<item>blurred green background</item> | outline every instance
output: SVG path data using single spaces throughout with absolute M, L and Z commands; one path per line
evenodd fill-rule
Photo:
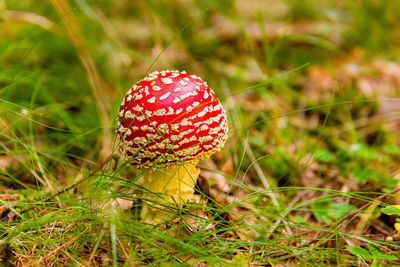
M 400 177 L 400 106 L 399 102 L 400 92 L 400 1 L 377 1 L 249 0 L 197 1 L 180 0 L 140 1 L 112 0 L 88 1 L 0 0 L 0 181 L 3 192 L 15 192 L 41 206 L 38 196 L 52 194 L 72 184 L 98 167 L 113 151 L 116 114 L 123 96 L 129 88 L 150 72 L 171 69 L 183 70 L 202 77 L 216 93 L 227 110 L 230 127 L 229 139 L 224 150 L 202 165 L 219 173 L 203 170 L 202 175 L 208 178 L 213 193 L 222 197 L 256 195 L 270 187 L 275 189 L 281 208 L 302 202 L 288 220 L 298 223 L 303 220 L 309 224 L 328 225 L 362 204 L 363 197 L 347 197 L 308 204 L 324 194 L 317 190 L 301 191 L 297 187 L 316 188 L 347 193 L 352 192 L 379 194 L 390 191 L 398 185 Z M 374 236 L 378 231 L 370 225 L 377 224 L 388 233 L 393 233 L 393 218 L 372 216 L 363 230 L 354 233 Z M 272 223 L 276 218 L 270 200 L 261 197 L 250 204 Z M 122 187 L 126 178 L 133 179 L 137 173 L 127 168 L 107 178 Z M 314 254 L 313 259 L 318 263 L 321 257 L 332 263 L 341 261 L 329 253 L 323 256 Z M 247 205 L 246 212 L 238 208 L 236 216 L 240 218 L 252 210 Z M 70 196 L 88 193 L 79 189 Z M 227 251 L 227 255 L 218 255 L 224 259 L 233 258 Z M 345 212 L 333 212 L 341 206 Z M 267 262 L 260 255 L 257 262 Z

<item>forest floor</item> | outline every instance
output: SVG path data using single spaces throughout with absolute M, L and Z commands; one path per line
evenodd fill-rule
M 32 1 L 0 0 L 0 264 L 11 266 L 286 266 L 400 266 L 400 23 L 400 1 L 353 1 L 275 0 L 217 1 L 150 0 L 146 1 L 102 0 L 98 1 L 37 0 Z M 224 148 L 210 159 L 200 162 L 201 174 L 196 190 L 197 201 L 171 212 L 171 219 L 158 225 L 145 224 L 135 212 L 140 208 L 141 172 L 127 166 L 117 155 L 115 139 L 117 114 L 123 95 L 149 72 L 175 68 L 202 77 L 215 92 L 226 110 L 229 122 L 229 136 Z M 110 203 L 120 204 L 111 209 Z

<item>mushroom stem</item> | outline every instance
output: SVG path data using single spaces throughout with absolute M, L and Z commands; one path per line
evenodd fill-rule
M 148 207 L 144 207 L 142 214 L 142 220 L 149 222 L 156 222 L 171 216 L 168 216 L 168 211 L 162 211 L 167 208 L 164 207 L 172 204 L 180 206 L 184 203 L 192 200 L 195 185 L 197 181 L 200 172 L 195 163 L 190 162 L 177 165 L 171 166 L 160 169 L 155 169 L 149 170 L 145 173 L 143 186 L 145 190 L 144 193 L 144 198 L 148 203 Z

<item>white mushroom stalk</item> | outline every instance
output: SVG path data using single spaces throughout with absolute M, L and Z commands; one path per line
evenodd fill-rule
M 119 112 L 118 133 L 121 140 L 119 150 L 124 160 L 128 160 L 130 165 L 138 169 L 145 169 L 143 186 L 146 190 L 147 199 L 158 201 L 157 196 L 166 202 L 181 204 L 191 200 L 197 179 L 200 172 L 196 165 L 199 160 L 209 157 L 222 148 L 227 138 L 228 126 L 225 111 L 213 91 L 199 77 L 176 71 L 153 72 L 129 90 L 122 102 Z

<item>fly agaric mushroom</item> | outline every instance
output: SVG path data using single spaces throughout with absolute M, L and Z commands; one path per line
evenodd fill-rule
M 177 71 L 152 72 L 128 91 L 122 102 L 118 115 L 118 134 L 121 141 L 119 148 L 122 158 L 132 166 L 138 169 L 150 169 L 145 171 L 143 187 L 150 193 L 155 193 L 166 201 L 181 204 L 193 198 L 194 188 L 200 171 L 196 166 L 200 159 L 207 158 L 222 148 L 227 138 L 228 126 L 225 112 L 214 92 L 197 76 Z

